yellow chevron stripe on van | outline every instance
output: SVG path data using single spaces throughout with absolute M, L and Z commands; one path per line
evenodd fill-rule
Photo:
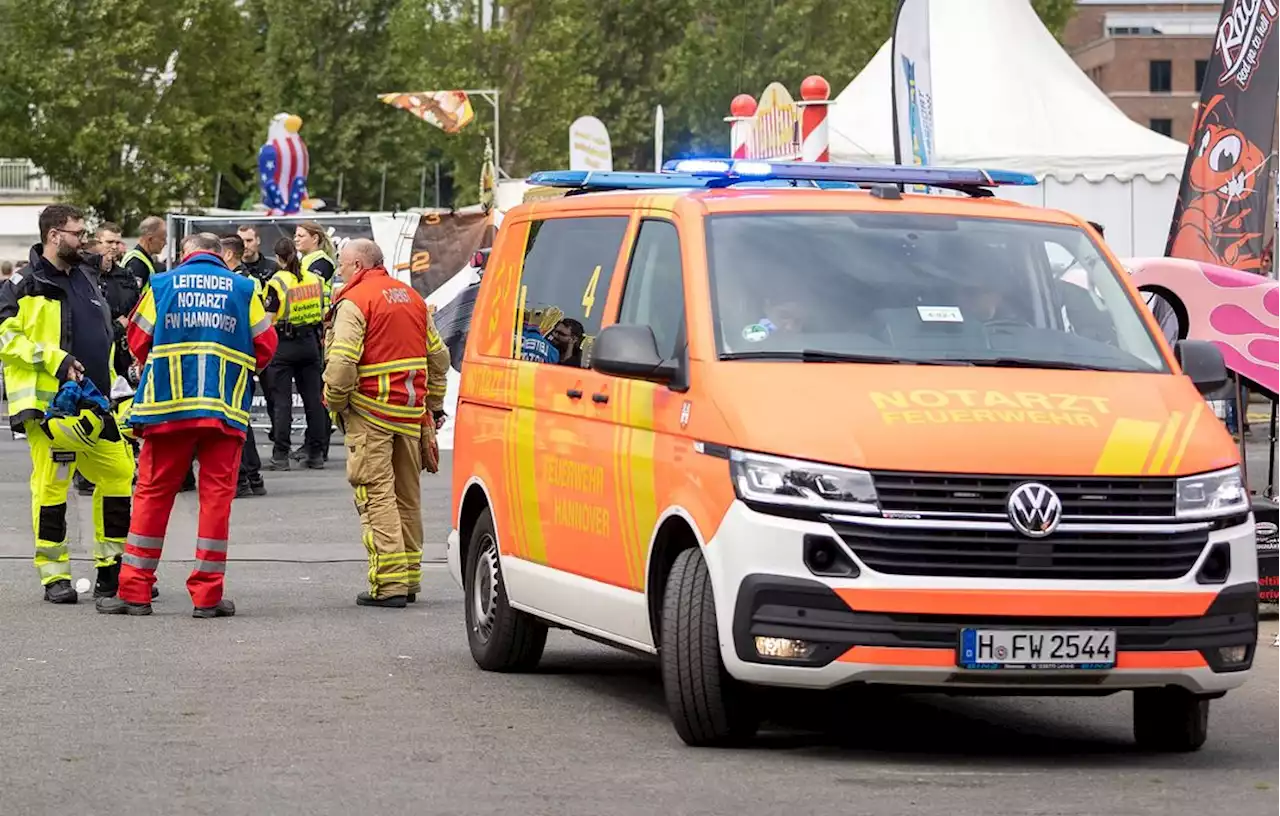
M 1206 407 L 1202 401 L 1197 401 L 1183 430 L 1175 452 L 1168 465 L 1166 473 L 1171 474 L 1176 473 L 1184 456 L 1199 419 Z
M 1141 473 L 1147 461 L 1148 455 L 1162 428 L 1162 423 L 1120 418 L 1114 424 L 1093 471 L 1095 475 L 1128 475 Z
M 1179 412 L 1172 412 L 1169 419 L 1165 424 L 1154 453 L 1146 472 L 1153 474 L 1160 474 L 1176 438 L 1178 431 L 1182 424 L 1183 414 Z

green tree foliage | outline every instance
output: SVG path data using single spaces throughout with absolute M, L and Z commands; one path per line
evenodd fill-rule
M 244 159 L 242 146 L 248 134 L 245 117 L 235 114 L 254 102 L 243 89 L 255 87 L 249 36 L 234 0 L 174 0 L 161 4 L 139 0 L 14 0 L 0 7 L 4 46 L 0 53 L 0 141 L 5 155 L 29 158 L 71 190 L 71 198 L 92 207 L 98 214 L 133 225 L 145 214 L 166 211 L 175 202 L 208 199 L 217 170 L 229 171 Z
M 0 152 L 31 158 L 103 215 L 128 220 L 184 202 L 211 203 L 214 174 L 223 173 L 222 206 L 256 201 L 256 154 L 275 112 L 299 114 L 311 158 L 310 193 L 330 205 L 353 209 L 417 206 L 422 167 L 428 168 L 426 203 L 432 203 L 433 164 L 443 163 L 445 199 L 461 206 L 476 201 L 485 139 L 493 137 L 494 112 L 484 100 L 474 96 L 475 121 L 458 134 L 447 134 L 377 99 L 379 92 L 497 88 L 501 93 L 501 167 L 510 176 L 567 164 L 569 124 L 580 115 L 596 115 L 610 128 L 616 168 L 651 169 L 653 109 L 661 103 L 666 111 L 666 154 L 725 148 L 727 103 L 740 91 L 758 95 L 769 82 L 780 81 L 795 94 L 808 74 L 823 74 L 838 94 L 889 36 L 897 0 L 166 0 L 0 0 L 0 76 Z M 1032 0 L 1048 27 L 1058 36 L 1074 11 L 1074 0 Z M 166 88 L 157 83 L 174 52 L 176 79 Z

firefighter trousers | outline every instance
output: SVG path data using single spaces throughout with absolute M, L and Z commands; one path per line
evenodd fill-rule
M 46 422 L 28 421 L 24 426 L 32 462 L 30 486 L 35 544 L 34 563 L 42 584 L 71 579 L 66 518 L 68 490 L 75 472 L 81 472 L 94 484 L 93 499 L 95 533 L 93 551 L 96 566 L 100 568 L 113 565 L 121 556 L 130 522 L 130 499 L 134 469 L 132 451 L 124 438 L 106 439 L 86 431 L 85 422 L 91 430 L 103 420 L 85 415 Z
M 243 439 L 240 435 L 217 428 L 196 428 L 177 431 L 148 433 L 143 438 L 139 459 L 138 481 L 134 493 L 134 510 L 120 576 L 118 598 L 133 603 L 149 603 L 173 505 L 193 458 L 198 462 L 200 473 L 198 481 L 199 515 L 194 567 L 186 583 L 195 607 L 202 608 L 214 607 L 222 600 L 232 500 L 235 496 Z
M 354 490 L 356 508 L 361 521 L 362 539 L 369 558 L 368 578 L 370 596 L 380 598 L 420 592 L 423 529 L 421 515 L 421 453 L 418 439 L 386 430 L 371 423 L 351 411 L 343 415 L 347 453 L 347 478 Z

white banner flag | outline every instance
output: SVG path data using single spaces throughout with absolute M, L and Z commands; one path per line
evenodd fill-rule
M 895 163 L 906 165 L 929 165 L 934 155 L 933 104 L 931 85 L 930 42 L 930 0 L 900 0 L 895 20 L 892 50 L 895 153 Z M 913 187 L 914 192 L 931 192 L 927 187 Z
M 610 138 L 606 126 L 597 117 L 583 116 L 574 121 L 570 128 L 570 170 L 605 171 L 612 171 L 612 155 Z

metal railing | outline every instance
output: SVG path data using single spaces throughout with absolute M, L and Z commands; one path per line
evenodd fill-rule
M 63 187 L 47 178 L 44 173 L 29 160 L 0 158 L 0 193 L 59 193 L 63 191 Z

